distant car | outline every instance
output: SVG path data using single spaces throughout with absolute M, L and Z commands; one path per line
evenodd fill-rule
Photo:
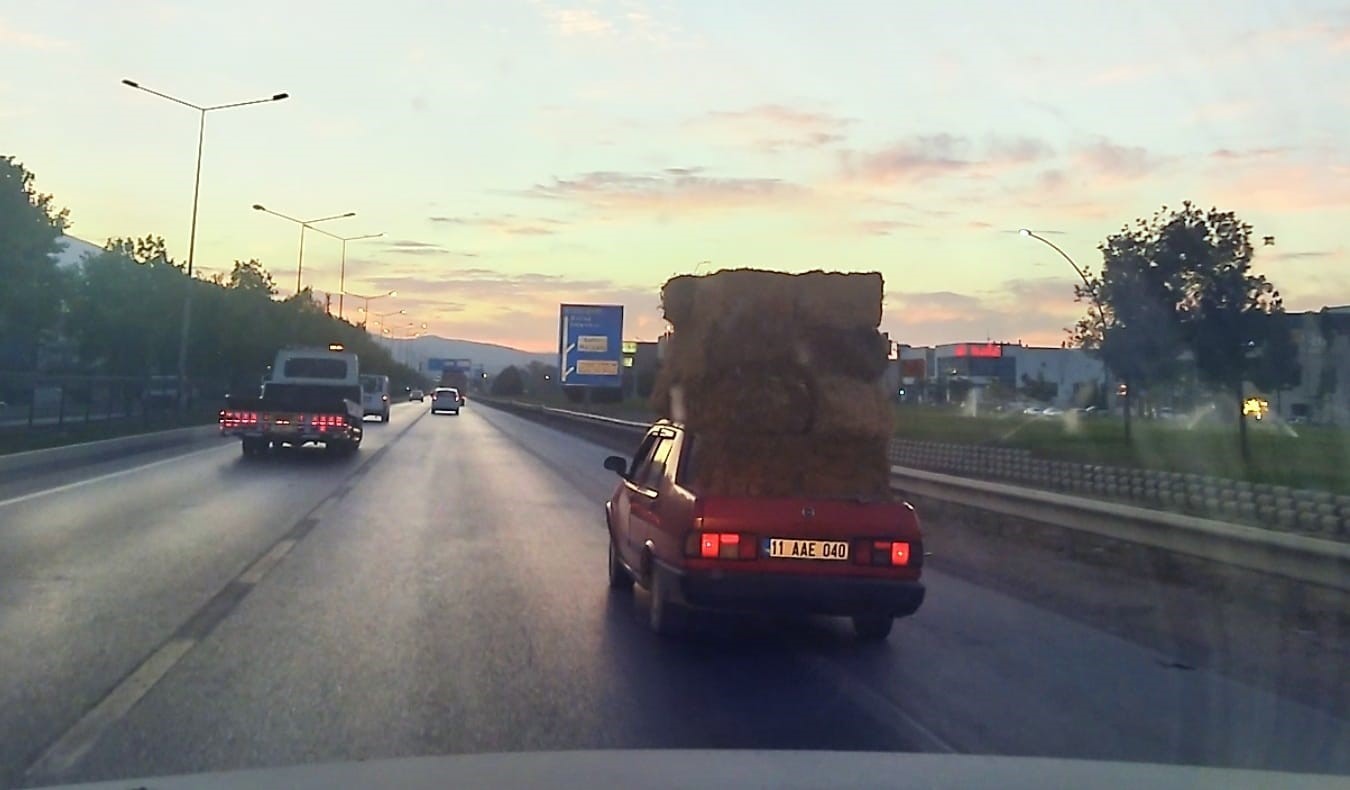
M 388 376 L 384 375 L 369 374 L 360 376 L 360 382 L 362 390 L 362 399 L 364 415 L 368 416 L 373 415 L 379 416 L 381 422 L 388 423 L 390 418 L 390 381 Z
M 1052 417 L 1061 416 L 1065 413 L 1063 409 L 1056 407 L 1047 407 L 1040 412 L 1041 416 Z
M 412 389 L 409 393 L 409 401 L 414 401 L 423 402 L 426 397 L 422 389 Z
M 1039 416 L 1043 414 L 1043 410 L 1039 407 L 1031 406 L 1023 409 L 1021 414 L 1028 416 Z
M 434 414 L 443 411 L 458 415 L 462 404 L 461 396 L 458 390 L 454 388 L 442 387 L 434 391 L 431 404 L 431 413 Z

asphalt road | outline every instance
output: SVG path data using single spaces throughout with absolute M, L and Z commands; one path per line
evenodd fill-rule
M 1172 658 L 968 582 L 930 570 L 928 603 L 880 645 L 855 644 L 844 621 L 703 616 L 685 640 L 661 640 L 646 629 L 646 593 L 612 594 L 605 585 L 605 532 L 600 508 L 614 481 L 599 465 L 608 450 L 472 402 L 459 416 L 430 416 L 417 404 L 400 405 L 390 425 L 371 424 L 357 459 L 334 460 L 311 452 L 246 464 L 233 443 L 135 457 L 123 463 L 0 485 L 0 785 L 39 784 L 413 755 L 587 748 L 736 748 L 946 751 L 1350 772 L 1350 722 L 1207 671 L 1176 666 Z

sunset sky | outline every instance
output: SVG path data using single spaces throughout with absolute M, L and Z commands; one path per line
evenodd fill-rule
M 1187 199 L 1237 212 L 1277 245 L 1258 248 L 1258 264 L 1296 310 L 1350 302 L 1350 9 L 1345 2 L 951 2 L 736 0 L 581 0 L 116 2 L 0 0 L 0 153 L 17 156 L 72 215 L 71 234 L 98 244 L 113 235 L 164 235 L 177 258 L 186 258 L 197 114 L 119 83 L 123 77 L 202 105 L 240 101 L 287 91 L 291 100 L 208 115 L 197 262 L 204 275 L 228 270 L 232 259 L 259 258 L 289 294 L 295 285 L 297 227 L 250 209 L 255 202 L 304 219 L 355 210 L 358 216 L 323 226 L 342 235 L 384 232 L 384 239 L 349 245 L 347 289 L 400 292 L 381 309 L 402 309 L 437 334 L 543 350 L 555 347 L 558 302 L 624 303 L 630 338 L 651 339 L 661 332 L 658 285 L 674 273 L 739 266 L 882 271 L 888 284 L 884 330 L 912 344 L 991 339 L 1056 344 L 1082 307 L 1073 302 L 1074 272 L 1050 250 L 1014 232 L 1022 225 L 1044 231 L 1082 264 L 1096 266 L 1098 242 L 1133 219 Z M 305 284 L 336 292 L 339 244 L 311 233 L 306 243 Z

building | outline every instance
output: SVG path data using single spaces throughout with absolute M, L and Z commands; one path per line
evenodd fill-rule
M 964 401 L 971 390 L 976 390 L 988 398 L 1011 399 L 1020 393 L 1034 400 L 1064 407 L 1089 403 L 1097 390 L 1108 378 L 1102 362 L 1081 349 L 1027 346 L 1020 343 L 968 342 L 925 347 L 901 346 L 898 360 L 904 400 L 936 402 Z
M 1270 408 L 1286 421 L 1303 422 L 1350 426 L 1350 305 L 1325 307 L 1320 310 L 1287 314 L 1298 356 L 1300 380 L 1296 387 L 1270 395 Z

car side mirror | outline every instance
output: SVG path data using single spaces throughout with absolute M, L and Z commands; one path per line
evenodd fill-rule
M 608 456 L 604 462 L 604 468 L 614 472 L 620 476 L 626 476 L 627 470 L 627 459 L 621 456 Z

